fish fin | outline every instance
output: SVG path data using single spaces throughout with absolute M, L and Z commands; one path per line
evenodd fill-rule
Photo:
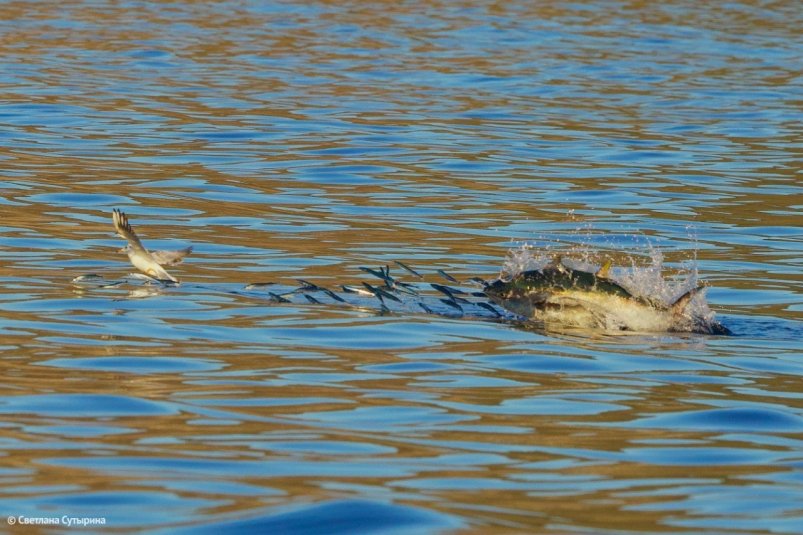
M 672 303 L 669 308 L 673 315 L 679 315 L 683 314 L 686 308 L 693 297 L 700 291 L 704 289 L 704 286 L 700 286 L 693 288 L 683 294 Z
M 541 270 L 542 273 L 546 270 L 551 268 L 560 273 L 564 273 L 567 271 L 567 267 L 563 262 L 563 255 L 557 253 L 553 258 L 551 262 Z
M 595 274 L 596 277 L 605 279 L 609 278 L 610 272 L 612 265 L 612 261 L 609 259 L 607 259 Z

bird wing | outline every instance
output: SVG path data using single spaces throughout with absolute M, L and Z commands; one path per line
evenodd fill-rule
M 181 262 L 183 258 L 192 252 L 192 246 L 182 249 L 173 251 L 163 250 L 151 251 L 150 253 L 152 258 L 159 264 L 163 266 L 175 265 Z
M 118 235 L 125 239 L 134 250 L 147 252 L 128 221 L 127 216 L 121 211 L 117 209 L 113 209 L 113 223 Z

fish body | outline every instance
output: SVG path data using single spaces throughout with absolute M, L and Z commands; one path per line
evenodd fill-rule
M 572 269 L 564 265 L 558 259 L 540 270 L 525 271 L 507 280 L 499 279 L 485 286 L 484 293 L 496 304 L 529 320 L 540 322 L 547 326 L 618 331 L 654 332 L 658 331 L 693 332 L 709 334 L 731 334 L 728 329 L 712 319 L 694 314 L 690 309 L 690 301 L 703 287 L 698 287 L 687 291 L 670 303 L 635 295 L 620 284 L 609 278 L 605 267 L 596 273 Z

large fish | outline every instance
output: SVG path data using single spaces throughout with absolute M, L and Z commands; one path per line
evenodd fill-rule
M 671 302 L 634 295 L 624 287 L 610 278 L 608 274 L 611 265 L 607 264 L 595 273 L 573 269 L 563 264 L 559 257 L 542 269 L 522 272 L 507 280 L 499 279 L 488 284 L 483 291 L 491 300 L 504 308 L 525 318 L 553 327 L 561 327 L 623 331 L 652 332 L 658 331 L 689 332 L 724 335 L 732 334 L 727 328 L 709 317 L 696 314 L 690 307 L 691 300 L 703 287 L 692 288 Z

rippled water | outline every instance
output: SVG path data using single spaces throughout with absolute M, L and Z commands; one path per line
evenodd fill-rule
M 37 518 L 104 518 L 108 528 L 315 532 L 420 531 L 800 533 L 803 522 L 802 189 L 800 185 L 801 17 L 798 2 L 666 3 L 442 3 L 86 2 L 9 2 L 0 6 L 0 175 L 0 346 L 2 350 L 0 512 L 20 522 Z M 649 257 L 649 246 L 662 250 L 669 270 L 696 267 L 709 286 L 708 303 L 736 337 L 664 334 L 619 337 L 546 333 L 483 317 L 445 317 L 408 309 L 390 312 L 306 303 L 277 304 L 244 286 L 259 281 L 293 286 L 298 278 L 333 287 L 373 280 L 358 267 L 405 262 L 436 283 L 440 268 L 461 279 L 497 276 L 508 250 L 523 243 L 539 248 L 575 245 L 622 259 Z M 196 249 L 183 265 L 171 270 L 184 284 L 155 292 L 135 282 L 107 288 L 74 286 L 73 277 L 92 272 L 114 281 L 132 271 L 110 224 L 114 207 L 126 210 L 148 247 Z

